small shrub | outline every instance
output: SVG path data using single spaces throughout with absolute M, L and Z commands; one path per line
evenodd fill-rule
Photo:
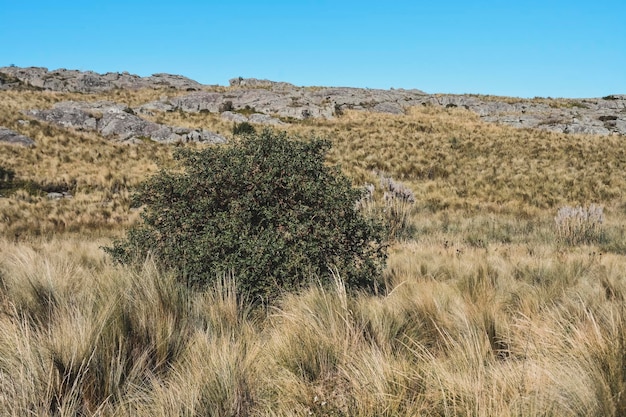
M 248 105 L 247 104 L 244 108 L 240 108 L 236 110 L 236 113 L 243 114 L 241 115 L 249 116 L 252 114 L 253 114 L 257 113 L 256 109 Z
M 231 100 L 227 100 L 220 104 L 218 109 L 220 113 L 228 111 L 233 111 L 234 109 L 233 103 Z
M 604 220 L 603 207 L 592 204 L 587 208 L 580 206 L 575 208 L 569 206 L 565 206 L 559 209 L 555 220 L 558 238 L 561 241 L 572 245 L 590 243 L 598 243 L 603 233 L 602 226 Z
M 235 123 L 233 127 L 233 135 L 246 135 L 255 134 L 256 130 L 254 126 L 248 122 L 245 121 L 240 123 Z
M 11 169 L 0 166 L 0 188 L 3 188 L 8 186 L 11 184 L 15 177 L 15 172 Z
M 203 150 L 177 149 L 176 158 L 181 161 L 183 171 L 163 171 L 143 184 L 134 197 L 135 204 L 146 206 L 142 214 L 143 223 L 129 231 L 127 238 L 106 249 L 116 260 L 125 263 L 143 259 L 151 252 L 163 268 L 175 270 L 182 281 L 193 287 L 204 287 L 225 273 L 232 273 L 237 281 L 238 289 L 256 299 L 271 299 L 283 290 L 296 290 L 313 281 L 333 282 L 331 269 L 338 271 L 348 288 L 374 290 L 378 284 L 386 256 L 382 226 L 364 217 L 354 204 L 361 196 L 361 191 L 352 187 L 350 181 L 336 169 L 325 165 L 325 157 L 331 143 L 320 139 L 306 141 L 290 140 L 284 135 L 265 130 L 262 134 L 246 136 L 229 147 L 211 147 Z

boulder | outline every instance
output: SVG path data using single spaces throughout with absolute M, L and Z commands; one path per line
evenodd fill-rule
M 282 82 L 271 81 L 266 79 L 246 78 L 241 77 L 237 77 L 229 80 L 229 85 L 232 87 L 239 87 L 256 89 L 261 88 L 269 88 L 290 89 L 295 87 L 293 84 Z
M 69 101 L 55 104 L 52 109 L 42 110 L 30 110 L 24 113 L 39 120 L 52 123 L 60 126 L 82 130 L 96 131 L 106 137 L 128 142 L 135 142 L 146 139 L 162 143 L 193 142 L 225 143 L 227 139 L 215 133 L 202 129 L 189 129 L 164 125 L 146 120 L 136 115 L 133 110 L 123 105 L 108 101 L 92 102 L 81 102 Z
M 221 113 L 222 119 L 233 122 L 238 123 L 246 122 L 265 125 L 284 125 L 285 123 L 279 119 L 273 117 L 266 114 L 260 113 L 253 113 L 248 117 L 242 114 L 228 111 Z
M 181 111 L 195 113 L 203 111 L 213 112 L 215 113 L 219 112 L 220 106 L 225 101 L 223 94 L 207 92 L 196 92 L 188 95 L 172 98 L 166 102 L 171 105 L 173 110 L 179 110 Z
M 284 125 L 284 122 L 283 122 L 279 119 L 270 116 L 265 114 L 255 113 L 256 114 L 251 114 L 248 119 L 250 123 L 260 124 L 267 125 Z
M 225 120 L 230 121 L 237 123 L 248 122 L 248 117 L 242 114 L 229 111 L 226 111 L 221 113 L 221 118 Z
M 18 133 L 10 129 L 4 127 L 0 127 L 0 144 L 4 144 L 19 145 L 28 147 L 36 145 L 34 141 L 28 137 Z

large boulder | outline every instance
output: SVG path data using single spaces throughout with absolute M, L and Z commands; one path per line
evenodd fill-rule
M 133 110 L 123 105 L 109 101 L 91 102 L 81 102 L 69 101 L 55 104 L 52 109 L 42 110 L 29 110 L 24 113 L 39 120 L 40 120 L 61 126 L 81 130 L 96 131 L 108 138 L 115 139 L 119 141 L 134 142 L 147 139 L 162 143 L 193 142 L 225 143 L 227 139 L 215 133 L 202 129 L 191 129 L 164 125 L 146 120 L 136 115 Z

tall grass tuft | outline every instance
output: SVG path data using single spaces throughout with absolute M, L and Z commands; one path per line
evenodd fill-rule
M 382 197 L 377 197 L 376 188 L 374 184 L 369 183 L 364 186 L 364 196 L 357 203 L 357 208 L 361 209 L 367 216 L 379 220 L 386 226 L 389 240 L 394 241 L 410 238 L 414 230 L 412 222 L 412 217 L 415 201 L 415 197 L 413 191 L 405 185 L 396 181 L 392 178 L 381 173 L 378 174 L 379 179 L 380 189 L 382 193 Z
M 597 243 L 602 239 L 604 218 L 603 207 L 592 204 L 587 207 L 580 206 L 575 208 L 570 206 L 565 206 L 560 208 L 555 219 L 557 233 L 559 240 L 571 245 L 593 243 Z

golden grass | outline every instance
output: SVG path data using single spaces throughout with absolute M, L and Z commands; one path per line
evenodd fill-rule
M 411 109 L 406 115 L 388 115 L 365 112 L 348 111 L 342 117 L 331 120 L 309 120 L 283 127 L 288 133 L 307 137 L 313 135 L 331 138 L 333 145 L 328 162 L 339 164 L 357 185 L 377 181 L 373 171 L 382 172 L 408 185 L 417 195 L 417 209 L 438 212 L 490 213 L 532 217 L 564 205 L 602 204 L 609 210 L 621 211 L 621 191 L 626 185 L 622 172 L 626 167 L 626 154 L 618 137 L 568 135 L 482 123 L 475 114 L 463 109 L 445 109 L 426 106 Z M 137 92 L 115 90 L 102 96 L 43 92 L 0 92 L 0 124 L 31 137 L 38 143 L 34 148 L 1 145 L 0 166 L 13 169 L 21 180 L 34 181 L 48 188 L 67 188 L 76 194 L 85 194 L 91 204 L 69 203 L 73 210 L 64 210 L 63 228 L 43 220 L 41 214 L 34 216 L 44 225 L 34 226 L 33 230 L 82 230 L 86 225 L 107 224 L 114 216 L 116 224 L 126 227 L 130 222 L 122 212 L 128 212 L 127 190 L 162 166 L 171 166 L 171 147 L 148 143 L 130 146 L 113 143 L 91 132 L 80 132 L 58 128 L 38 121 L 22 124 L 17 120 L 28 119 L 19 112 L 24 109 L 48 107 L 57 101 L 110 99 L 135 105 L 172 93 L 168 90 L 141 90 Z M 224 121 L 218 115 L 205 113 L 157 112 L 151 119 L 157 122 L 193 128 L 208 128 L 230 137 L 232 123 Z M 12 233 L 13 229 L 5 219 L 0 233 Z M 114 206 L 110 214 L 102 211 L 102 203 Z M 0 213 L 12 210 L 3 198 Z M 33 211 L 41 213 L 36 207 L 42 202 L 34 198 Z
M 24 243 L 0 242 L 0 353 L 0 407 L 3 415 L 22 415 L 28 410 L 37 415 L 239 415 L 425 415 L 434 416 L 469 415 L 622 415 L 626 406 L 621 394 L 626 385 L 624 344 L 626 340 L 624 258 L 616 255 L 591 256 L 584 247 L 562 251 L 549 244 L 533 253 L 512 244 L 507 250 L 467 248 L 461 255 L 426 243 L 406 242 L 393 249 L 386 280 L 391 289 L 385 296 L 347 296 L 339 278 L 334 288 L 313 287 L 301 293 L 288 295 L 270 309 L 251 311 L 234 291 L 229 278 L 203 293 L 192 293 L 178 286 L 171 276 L 158 272 L 149 261 L 137 271 L 112 265 L 98 248 L 105 240 L 64 237 L 50 241 L 37 239 Z
M 330 163 L 339 163 L 355 184 L 376 183 L 381 171 L 412 188 L 417 202 L 402 212 L 406 233 L 395 238 L 385 274 L 385 294 L 347 296 L 339 276 L 333 288 L 314 287 L 284 297 L 275 305 L 251 311 L 228 277 L 204 292 L 189 292 L 170 275 L 158 271 L 150 260 L 136 269 L 114 266 L 100 249 L 139 217 L 129 207 L 132 188 L 161 166 L 172 166 L 172 148 L 154 144 L 118 145 L 91 133 L 65 130 L 40 123 L 20 124 L 20 110 L 70 99 L 110 99 L 136 105 L 168 93 L 159 91 L 117 92 L 96 96 L 35 92 L 0 92 L 0 124 L 30 136 L 38 142 L 34 149 L 0 145 L 0 166 L 12 168 L 23 185 L 30 181 L 40 186 L 68 186 L 74 198 L 51 201 L 36 190 L 15 190 L 0 199 L 0 415 L 180 416 L 185 415 L 258 416 L 344 415 L 349 416 L 618 416 L 626 414 L 626 278 L 626 213 L 621 195 L 626 157 L 617 137 L 575 136 L 489 125 L 465 110 L 422 107 L 398 116 L 351 112 L 331 121 L 309 120 L 284 127 L 291 135 L 322 135 L 333 140 Z M 572 245 L 560 240 L 554 218 L 560 206 L 593 204 L 603 205 L 605 218 L 593 241 Z M 227 135 L 232 126 L 214 114 L 155 113 L 154 120 L 174 125 L 209 128 Z

